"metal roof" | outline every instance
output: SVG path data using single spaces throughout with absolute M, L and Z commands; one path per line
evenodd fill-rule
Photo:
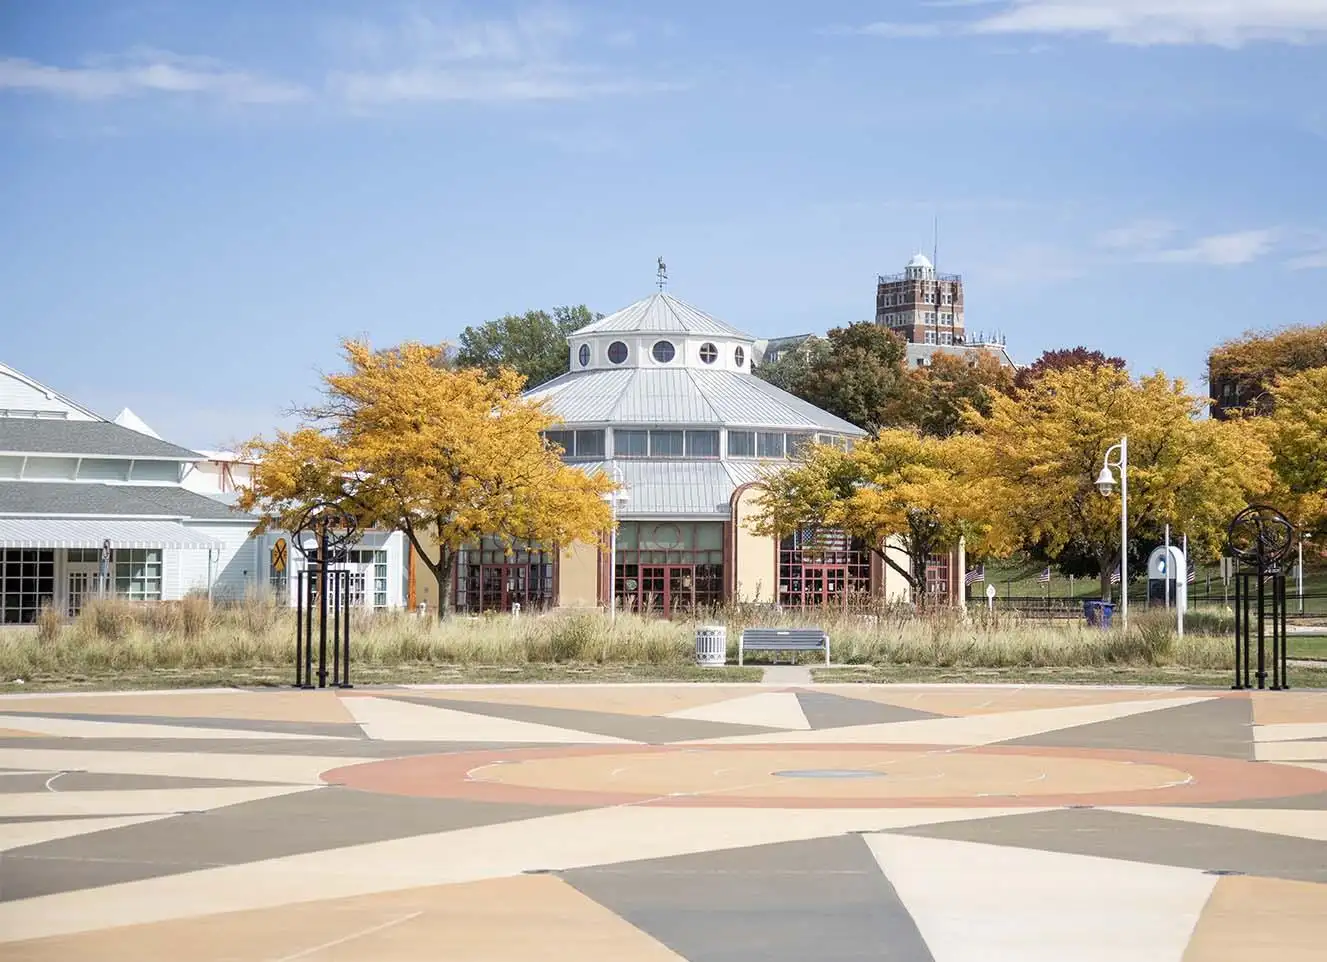
M 773 466 L 750 462 L 698 461 L 658 461 L 630 459 L 575 465 L 591 474 L 612 474 L 615 465 L 626 490 L 627 498 L 619 510 L 619 517 L 626 519 L 663 516 L 726 517 L 730 516 L 730 499 L 735 489 L 741 485 L 758 479 Z
M 35 418 L 0 417 L 0 452 L 105 456 L 125 458 L 166 459 L 195 462 L 205 459 L 198 453 L 110 422 Z
M 217 540 L 190 530 L 177 522 L 166 521 L 103 519 L 52 519 L 46 518 L 0 519 L 0 548 L 100 548 L 107 539 L 113 548 L 211 548 L 220 544 Z
M 96 515 L 242 522 L 252 524 L 257 520 L 219 501 L 177 486 L 157 485 L 115 485 L 69 482 L 0 481 L 0 516 L 27 515 L 57 515 L 80 516 Z
M 528 398 L 546 400 L 546 409 L 570 424 L 646 425 L 687 424 L 829 432 L 857 437 L 866 434 L 861 429 L 804 401 L 751 374 L 734 371 L 686 369 L 633 368 L 613 370 L 594 370 L 568 373 L 529 392 Z
M 665 292 L 659 292 L 575 331 L 572 336 L 595 333 L 666 332 L 731 337 L 752 340 L 750 335 L 708 314 Z

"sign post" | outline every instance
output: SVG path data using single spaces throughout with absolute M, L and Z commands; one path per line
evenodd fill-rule
M 102 544 L 99 561 L 99 578 L 98 593 L 100 597 L 104 598 L 109 594 L 110 582 L 110 566 L 112 558 L 112 545 L 110 539 L 105 539 Z

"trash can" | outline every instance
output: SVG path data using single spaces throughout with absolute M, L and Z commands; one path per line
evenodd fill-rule
M 727 644 L 726 635 L 726 626 L 701 626 L 696 629 L 695 637 L 696 657 L 696 664 L 703 667 L 721 667 L 725 665 Z
M 1098 627 L 1104 630 L 1111 627 L 1113 612 L 1115 607 L 1114 603 L 1097 600 L 1089 600 L 1084 602 L 1084 614 L 1088 626 Z

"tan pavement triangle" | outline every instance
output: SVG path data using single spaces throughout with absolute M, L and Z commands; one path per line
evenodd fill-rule
M 683 962 L 681 957 L 607 909 L 553 876 L 519 876 L 453 885 L 425 887 L 365 896 L 195 917 L 8 944 L 0 953 L 7 962 L 64 962 L 71 959 L 96 959 L 100 962 L 179 962 L 181 946 L 188 946 L 189 962 L 231 962 L 236 959 L 331 961 L 354 958 L 384 962 L 416 962 L 423 959 L 474 962 Z
M 151 715 L 176 718 L 229 718 L 251 720 L 320 723 L 347 723 L 355 721 L 342 706 L 335 691 L 240 692 L 224 691 L 156 693 L 134 693 L 66 696 L 0 696 L 0 712 L 52 713 L 106 715 Z M 0 725 L 6 724 L 4 717 L 0 716 Z
M 1198 922 L 1182 962 L 1320 962 L 1324 957 L 1324 921 L 1327 917 L 1327 885 L 1267 878 L 1231 876 L 1220 878 Z
M 422 688 L 410 690 L 411 696 L 450 701 L 467 701 L 645 716 L 666 715 L 672 712 L 718 703 L 752 694 L 755 687 L 717 685 L 658 687 L 649 685 L 609 687 L 592 685 L 550 686 L 514 686 L 510 688 L 454 689 L 441 690 Z

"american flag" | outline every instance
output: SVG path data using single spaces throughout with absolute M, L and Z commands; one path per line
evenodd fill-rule
M 985 581 L 984 570 L 984 562 L 976 567 L 967 571 L 965 578 L 965 586 L 970 586 L 975 583 Z
M 1190 563 L 1187 569 L 1187 583 L 1192 584 L 1196 582 L 1196 566 L 1192 563 Z
M 1118 567 L 1110 574 L 1110 585 L 1118 585 L 1120 582 L 1120 571 Z
M 1037 579 L 1039 584 L 1049 584 L 1051 577 L 1051 570 L 1050 566 L 1047 566 Z

